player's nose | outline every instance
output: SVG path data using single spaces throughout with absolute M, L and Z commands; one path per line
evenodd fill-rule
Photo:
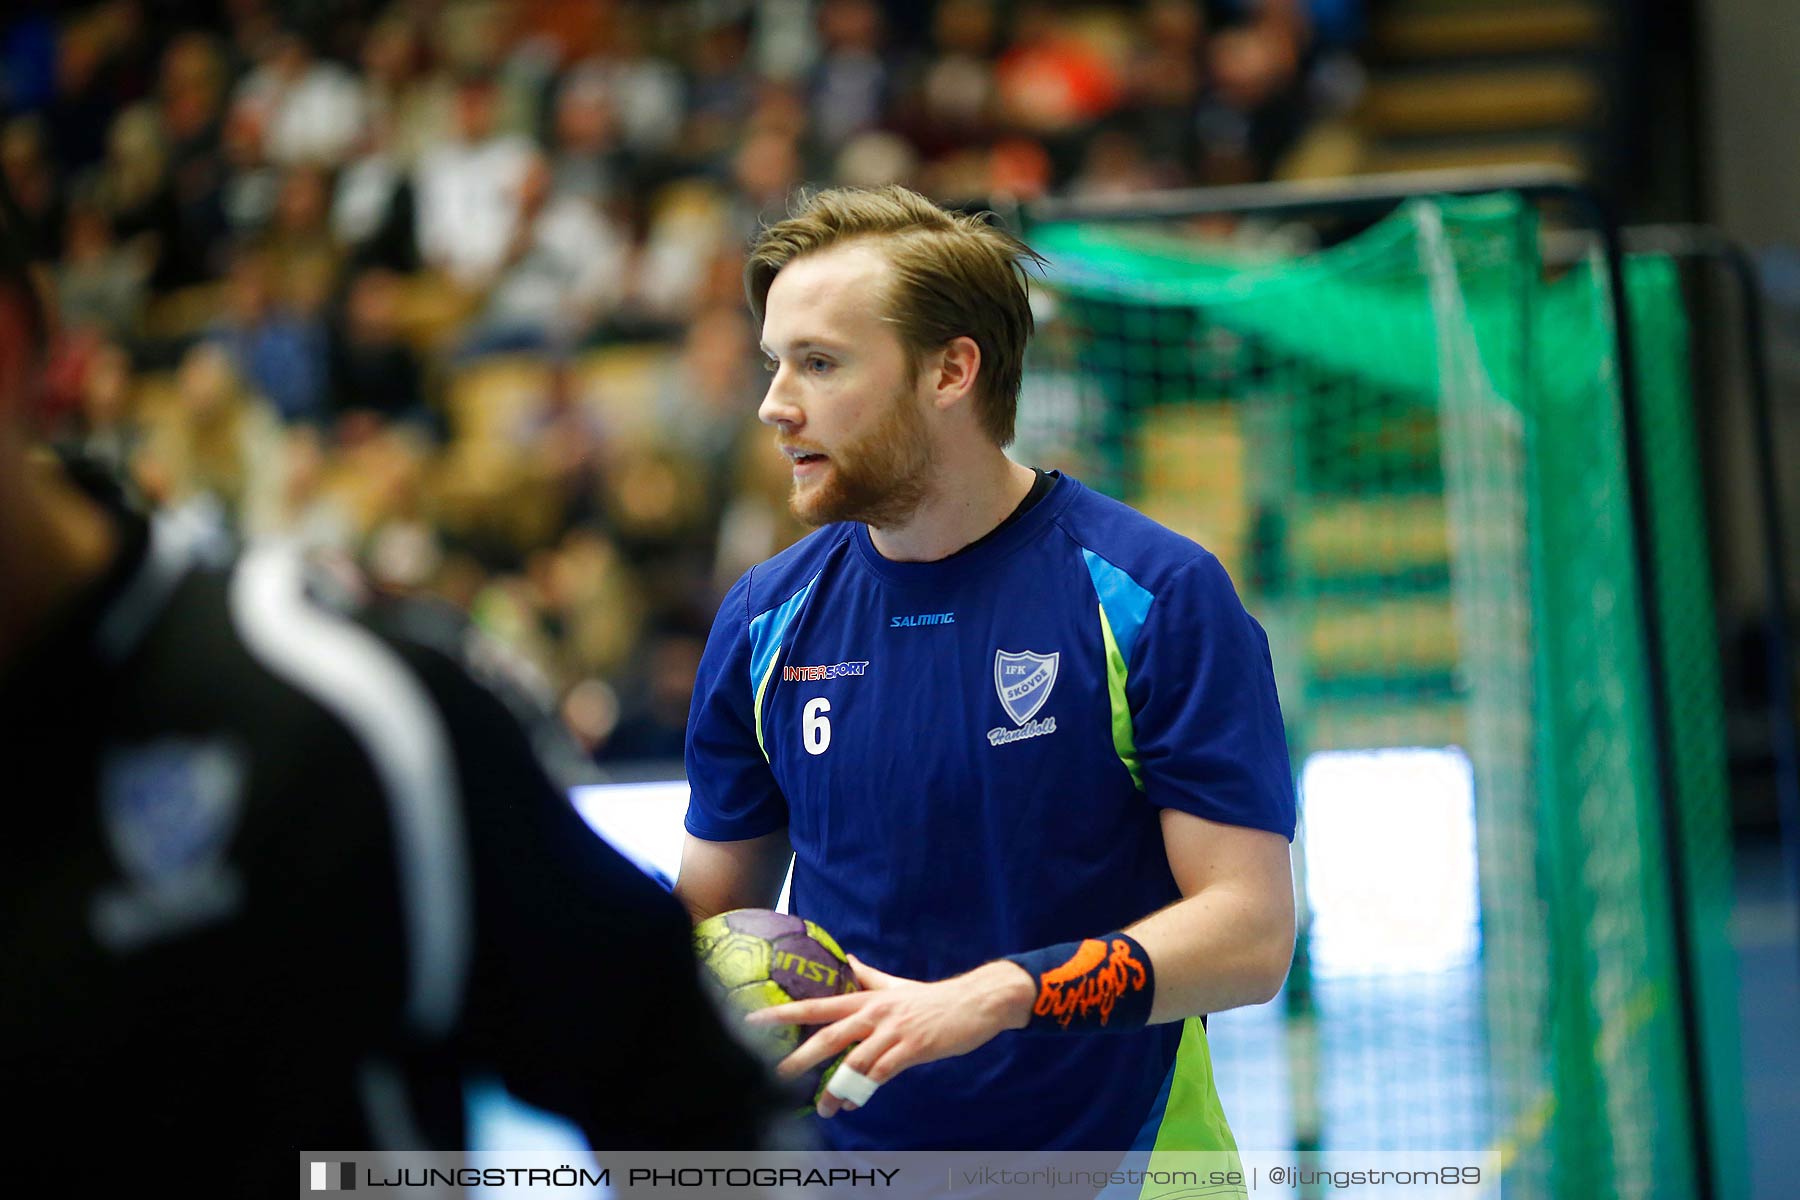
M 793 399 L 785 381 L 787 370 L 782 366 L 772 379 L 758 410 L 759 419 L 766 424 L 785 427 L 798 427 L 804 423 L 804 412 Z

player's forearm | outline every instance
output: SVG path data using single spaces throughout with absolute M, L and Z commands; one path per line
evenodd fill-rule
M 673 894 L 686 910 L 692 923 L 696 925 L 714 915 L 719 911 L 689 890 L 685 890 L 678 879 L 673 890 Z
M 1291 960 L 1294 932 L 1291 896 L 1269 897 L 1246 885 L 1218 884 L 1167 907 L 1118 933 L 1011 957 L 988 964 L 954 981 L 976 993 L 997 1030 L 1029 1027 L 1036 1018 L 1045 1018 L 1065 1029 L 1075 1026 L 1100 1030 L 1174 1021 L 1268 1000 L 1278 992 Z M 1129 1004 L 1130 992 L 1149 992 L 1148 1009 Z M 1110 1021 L 1115 1004 L 1120 1005 L 1119 1023 Z
M 1171 905 L 1130 926 L 1126 931 L 1141 944 L 1154 967 L 1155 987 L 1149 1022 L 1162 1023 L 1268 1001 L 1278 992 L 1290 965 L 1294 941 L 1294 920 L 1290 897 L 1273 898 L 1252 887 L 1221 883 Z
M 696 924 L 718 914 L 745 908 L 771 908 L 774 901 L 759 888 L 722 889 L 716 880 L 696 881 L 685 872 L 674 884 L 674 895 L 687 911 L 692 922 Z
M 767 901 L 760 898 L 760 891 L 736 876 L 714 872 L 685 861 L 673 887 L 673 894 L 687 911 L 692 922 L 696 924 L 718 914 L 745 907 L 768 907 Z
M 717 914 L 743 908 L 770 908 L 776 904 L 793 855 L 785 828 L 756 838 L 729 842 L 710 842 L 690 836 L 684 842 L 683 854 L 674 892 L 695 923 Z

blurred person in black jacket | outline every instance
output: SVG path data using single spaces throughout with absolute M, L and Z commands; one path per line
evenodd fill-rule
M 772 1085 L 704 998 L 680 905 L 592 834 L 544 773 L 515 717 L 455 656 L 400 633 L 406 613 L 352 614 L 327 598 L 347 591 L 281 548 L 256 549 L 231 562 L 173 520 L 139 518 L 102 479 L 34 457 L 21 417 L 38 375 L 47 322 L 15 239 L 0 238 L 0 737 L 9 775 L 0 931 L 0 1072 L 17 1104 L 8 1135 L 33 1151 L 26 1174 L 93 1184 L 181 1153 L 187 1185 L 210 1195 L 289 1194 L 299 1150 L 458 1148 L 464 1140 L 461 1080 L 494 1072 L 520 1097 L 575 1119 L 599 1149 L 743 1147 L 764 1142 Z

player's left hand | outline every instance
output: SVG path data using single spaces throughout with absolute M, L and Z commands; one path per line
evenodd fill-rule
M 1034 994 L 1032 978 L 1021 968 L 1007 961 L 989 963 L 963 975 L 934 983 L 909 980 L 876 970 L 851 955 L 848 960 L 863 990 L 845 995 L 787 1003 L 750 1013 L 745 1019 L 752 1024 L 823 1025 L 776 1067 L 782 1078 L 795 1078 L 853 1046 L 843 1063 L 880 1086 L 910 1067 L 970 1052 L 1008 1028 L 1021 1028 L 1027 1023 Z M 828 1092 L 821 1092 L 817 1110 L 824 1118 L 857 1107 Z

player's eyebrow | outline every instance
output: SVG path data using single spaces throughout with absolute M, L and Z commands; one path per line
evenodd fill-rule
M 788 349 L 792 353 L 797 354 L 816 349 L 836 352 L 840 352 L 842 348 L 839 344 L 825 340 L 808 338 L 799 340 L 791 344 Z M 770 357 L 778 357 L 777 353 L 765 342 L 761 342 L 759 347 L 764 355 Z

